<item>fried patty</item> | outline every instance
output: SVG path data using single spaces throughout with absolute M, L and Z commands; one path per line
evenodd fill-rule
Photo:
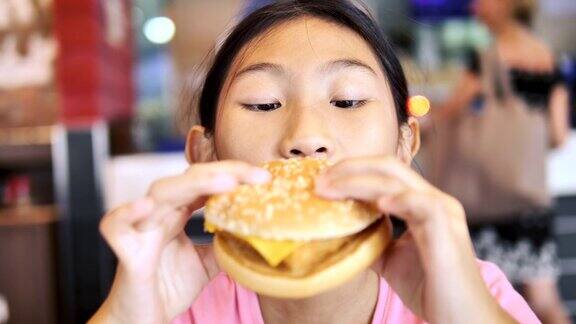
M 306 242 L 299 247 L 276 267 L 270 266 L 260 254 L 246 241 L 227 232 L 218 232 L 216 235 L 220 236 L 223 248 L 227 254 L 233 256 L 242 264 L 247 267 L 264 274 L 271 275 L 278 275 L 296 278 L 301 278 L 322 270 L 341 260 L 354 251 L 360 244 L 365 239 L 375 231 L 377 231 L 382 220 L 378 220 L 367 228 L 360 232 L 349 236 L 339 238 L 324 240 L 317 240 Z

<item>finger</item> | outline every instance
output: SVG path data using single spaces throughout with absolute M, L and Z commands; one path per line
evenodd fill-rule
M 325 180 L 317 182 L 315 189 L 317 194 L 322 197 L 329 199 L 340 199 L 349 198 L 371 202 L 375 202 L 384 195 L 388 196 L 395 195 L 407 190 L 406 185 L 395 179 L 387 177 L 368 175 L 351 175 L 333 179 L 330 181 Z
M 122 206 L 110 212 L 103 217 L 100 223 L 100 231 L 103 237 L 112 245 L 118 238 L 127 234 L 132 234 L 134 231 L 133 224 L 150 216 L 154 208 L 154 203 L 149 199 L 143 198 L 133 203 Z
M 223 161 L 214 163 L 198 164 L 191 167 L 182 175 L 162 179 L 154 183 L 149 191 L 149 195 L 160 207 L 149 217 L 138 222 L 136 228 L 140 231 L 149 231 L 160 227 L 165 231 L 165 235 L 170 238 L 183 229 L 186 223 L 192 215 L 192 211 L 198 209 L 203 203 L 207 195 L 225 192 L 232 190 L 241 183 L 259 184 L 269 180 L 270 175 L 267 171 L 239 161 Z
M 419 223 L 426 219 L 424 216 L 428 207 L 424 205 L 429 202 L 428 197 L 417 192 L 404 192 L 394 196 L 382 197 L 378 200 L 377 205 L 379 209 L 386 210 L 410 224 Z
M 445 196 L 433 191 L 424 192 L 420 191 L 409 190 L 394 196 L 383 196 L 378 200 L 377 205 L 380 210 L 385 210 L 404 220 L 411 226 L 416 225 L 420 225 L 425 222 L 434 222 L 441 224 L 453 223 L 451 217 L 460 217 L 459 222 L 455 222 L 466 224 L 465 219 L 465 215 L 461 206 L 455 199 Z
M 147 215 L 147 217 L 140 219 L 133 224 L 133 228 L 137 231 L 141 232 L 153 230 L 174 222 L 176 220 L 173 218 L 181 218 L 183 213 L 182 214 L 181 210 L 176 209 L 169 205 L 165 204 L 161 205 L 157 205 L 152 212 Z
M 388 176 L 403 182 L 406 185 L 414 189 L 428 187 L 429 185 L 422 177 L 415 172 L 407 165 L 394 157 L 371 157 L 367 158 L 355 158 L 342 161 L 327 169 L 327 171 L 319 177 L 333 178 L 347 175 L 368 174 L 384 176 Z
M 166 243 L 174 239 L 180 234 L 184 233 L 185 226 L 191 216 L 185 208 L 180 210 L 166 210 L 163 216 L 163 221 L 161 225 L 164 234 L 163 236 Z
M 174 209 L 194 204 L 199 197 L 214 194 L 230 191 L 241 183 L 254 184 L 258 184 L 263 183 L 269 180 L 270 176 L 268 172 L 245 163 L 239 162 L 227 161 L 193 166 L 182 175 L 165 178 L 157 181 L 152 185 L 149 191 L 148 196 L 154 199 L 155 203 L 171 205 Z M 201 206 L 190 206 L 195 209 Z

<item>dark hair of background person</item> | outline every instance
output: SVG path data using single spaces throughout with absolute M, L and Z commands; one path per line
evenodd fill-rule
M 532 0 L 516 0 L 516 7 L 514 11 L 514 17 L 517 21 L 526 26 L 532 27 L 536 10 L 536 3 Z

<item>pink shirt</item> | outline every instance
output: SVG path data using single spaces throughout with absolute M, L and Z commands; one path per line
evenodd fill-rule
M 264 324 L 257 296 L 255 293 L 235 283 L 226 274 L 221 273 L 210 282 L 204 289 L 193 305 L 183 314 L 174 320 L 172 324 L 187 324 L 200 323 L 223 324 L 241 323 L 252 324 Z M 499 268 L 493 264 L 487 262 L 479 261 L 481 273 L 493 296 L 499 301 L 500 305 L 510 313 L 520 324 L 541 323 L 524 300 L 513 288 Z M 378 299 L 372 323 L 404 323 L 409 324 L 426 323 L 413 314 L 403 303 L 399 297 L 381 276 Z

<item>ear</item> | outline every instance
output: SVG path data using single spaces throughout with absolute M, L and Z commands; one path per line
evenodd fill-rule
M 420 148 L 420 127 L 419 123 L 417 119 L 413 117 L 409 117 L 407 123 L 403 124 L 400 128 L 400 135 L 399 142 L 397 150 L 397 157 L 407 164 L 411 164 L 412 161 L 418 152 Z
M 204 127 L 197 125 L 192 127 L 188 133 L 187 138 L 185 152 L 186 157 L 189 164 L 198 163 L 208 162 L 216 160 L 215 155 L 213 136 L 208 136 L 206 135 Z

